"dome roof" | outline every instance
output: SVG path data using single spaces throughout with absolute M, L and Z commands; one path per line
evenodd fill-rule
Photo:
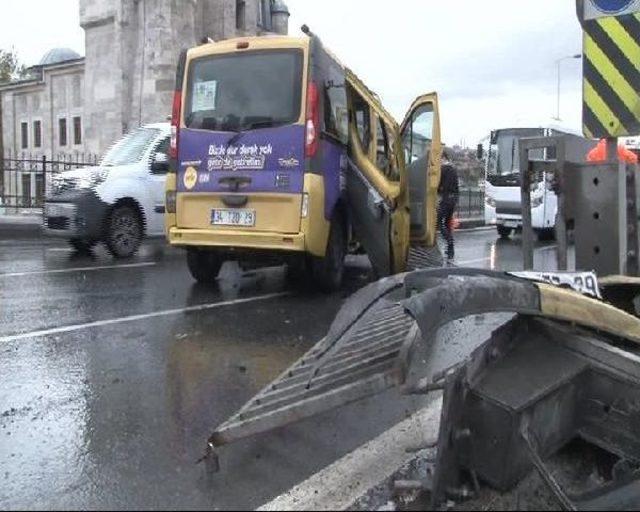
M 74 60 L 80 59 L 82 57 L 78 53 L 71 49 L 67 48 L 55 48 L 48 51 L 43 57 L 39 63 L 40 66 L 45 66 L 52 65 Z

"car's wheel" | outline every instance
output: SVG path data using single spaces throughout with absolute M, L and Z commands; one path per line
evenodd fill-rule
M 138 249 L 141 243 L 143 235 L 143 225 L 138 211 L 132 207 L 127 205 L 123 205 L 115 208 L 111 213 L 108 219 L 105 240 L 108 250 L 114 257 L 119 259 L 128 258 L 134 255 Z
M 82 239 L 70 239 L 69 242 L 70 246 L 78 253 L 83 253 L 81 254 L 89 253 L 94 246 L 95 246 L 96 242 L 92 240 Z
M 498 224 L 497 229 L 499 236 L 503 239 L 508 239 L 511 235 L 513 231 L 514 230 L 503 225 L 499 225 Z
M 198 283 L 210 285 L 215 283 L 221 268 L 223 262 L 215 252 L 211 251 L 206 251 L 190 247 L 187 251 L 187 262 L 189 270 L 192 276 Z
M 342 222 L 339 217 L 335 217 L 331 224 L 330 232 L 326 254 L 324 258 L 312 257 L 311 266 L 313 279 L 317 287 L 321 290 L 328 293 L 339 290 L 342 284 L 344 272 L 344 262 L 346 255 L 346 247 L 344 230 Z

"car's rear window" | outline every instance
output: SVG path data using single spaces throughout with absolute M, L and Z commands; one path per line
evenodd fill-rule
M 185 125 L 190 128 L 224 131 L 235 131 L 295 123 L 300 116 L 303 67 L 303 51 L 293 50 L 263 51 L 239 54 L 219 55 L 198 59 L 192 62 L 189 72 L 185 114 Z

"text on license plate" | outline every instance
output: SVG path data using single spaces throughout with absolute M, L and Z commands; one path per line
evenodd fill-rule
M 254 227 L 256 222 L 256 214 L 255 210 L 248 210 L 214 209 L 212 213 L 211 221 L 212 225 L 235 226 Z

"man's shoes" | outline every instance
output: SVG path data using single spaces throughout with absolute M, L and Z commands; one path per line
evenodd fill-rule
M 453 246 L 451 245 L 449 245 L 447 249 L 447 259 L 450 261 L 454 260 L 455 256 L 455 251 Z

